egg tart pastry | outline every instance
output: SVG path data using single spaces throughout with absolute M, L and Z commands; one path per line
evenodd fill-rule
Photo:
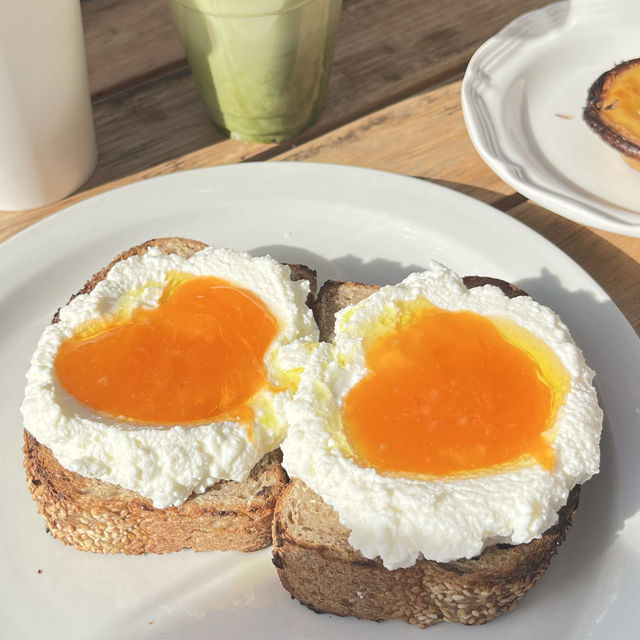
M 622 154 L 626 162 L 636 170 L 640 170 L 640 57 L 619 64 L 601 75 L 589 89 L 587 103 L 583 112 L 584 120 L 604 141 Z

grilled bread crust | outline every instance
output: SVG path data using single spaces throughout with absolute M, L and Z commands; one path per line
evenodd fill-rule
M 379 558 L 369 560 L 348 543 L 350 531 L 340 523 L 337 513 L 301 480 L 294 478 L 277 499 L 273 524 L 273 561 L 283 586 L 295 598 L 314 611 L 371 620 L 400 619 L 420 627 L 426 627 L 444 621 L 452 621 L 468 624 L 481 624 L 513 609 L 543 575 L 564 539 L 578 505 L 581 487 L 577 486 L 571 491 L 566 504 L 559 512 L 558 522 L 539 538 L 525 544 L 513 545 L 499 544 L 488 547 L 477 557 L 443 563 L 422 559 L 410 567 L 393 570 L 386 569 Z M 335 312 L 368 296 L 379 287 L 359 283 L 330 281 L 321 286 L 314 311 L 322 340 L 332 340 Z M 525 294 L 521 289 L 501 280 L 473 276 L 463 279 L 468 288 L 490 284 L 500 287 L 510 298 Z
M 385 568 L 380 559 L 367 559 L 348 543 L 349 530 L 339 522 L 337 513 L 299 479 L 293 479 L 277 499 L 273 525 L 273 563 L 276 567 L 282 584 L 291 595 L 313 611 L 370 620 L 400 619 L 423 628 L 444 621 L 472 624 L 481 624 L 515 608 L 523 597 L 543 575 L 564 539 L 578 504 L 580 487 L 576 486 L 572 491 L 565 506 L 560 510 L 558 523 L 530 543 L 515 545 L 498 544 L 487 548 L 478 557 L 443 563 L 423 559 L 408 568 L 390 570 Z
M 268 453 L 255 466 L 244 482 L 220 480 L 201 494 L 193 495 L 179 506 L 155 510 L 150 500 L 137 493 L 107 482 L 81 476 L 62 467 L 50 450 L 24 430 L 24 463 L 29 489 L 51 535 L 66 544 L 90 552 L 136 554 L 169 552 L 191 547 L 195 551 L 226 550 L 252 551 L 271 545 L 271 524 L 276 499 L 289 479 L 280 464 L 281 455 L 279 450 Z M 103 279 L 114 264 L 133 255 L 142 255 L 153 245 L 166 253 L 177 253 L 187 258 L 208 245 L 198 241 L 176 237 L 150 240 L 121 253 L 106 267 L 94 275 L 76 295 L 89 292 Z M 312 298 L 316 285 L 316 273 L 303 265 L 290 265 L 292 281 L 304 278 L 310 281 Z M 52 322 L 59 321 L 57 311 Z

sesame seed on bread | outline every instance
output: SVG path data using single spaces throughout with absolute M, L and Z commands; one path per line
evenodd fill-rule
M 444 562 L 420 559 L 411 567 L 392 570 L 385 568 L 380 558 L 368 559 L 349 544 L 349 531 L 339 520 L 337 512 L 300 479 L 294 477 L 277 499 L 273 524 L 273 561 L 282 584 L 291 595 L 313 611 L 372 620 L 400 619 L 423 628 L 446 620 L 468 624 L 480 624 L 514 608 L 543 575 L 564 539 L 578 505 L 581 486 L 574 487 L 558 516 L 558 522 L 537 539 L 525 544 L 514 545 L 500 544 L 490 546 L 475 558 Z M 380 287 L 360 283 L 327 281 L 318 292 L 314 312 L 322 340 L 330 341 L 333 337 L 336 312 L 367 297 Z M 510 298 L 527 294 L 504 280 L 471 276 L 463 279 L 468 288 L 490 284 L 497 286 Z
M 188 548 L 198 551 L 211 550 L 232 550 L 249 551 L 267 547 L 271 542 L 271 525 L 275 500 L 289 479 L 280 464 L 281 454 L 279 450 L 268 453 L 257 463 L 244 482 L 220 480 L 201 494 L 191 496 L 182 505 L 155 510 L 150 500 L 137 493 L 113 484 L 82 476 L 64 468 L 50 450 L 24 430 L 24 463 L 29 489 L 51 535 L 64 543 L 85 551 L 126 554 L 163 553 Z M 122 252 L 106 267 L 94 275 L 76 295 L 89 292 L 103 279 L 114 264 L 131 256 L 144 254 L 152 245 L 167 253 L 174 253 L 187 257 L 208 246 L 200 241 L 174 237 L 151 240 Z M 303 265 L 290 265 L 292 281 L 305 278 L 311 282 L 311 298 L 315 291 L 315 272 Z M 52 322 L 59 321 L 57 312 Z
M 481 624 L 515 608 L 524 596 L 544 574 L 571 524 L 578 504 L 580 485 L 573 489 L 565 506 L 560 510 L 558 522 L 539 538 L 525 544 L 515 545 L 498 544 L 488 547 L 478 557 L 443 563 L 421 559 L 410 567 L 392 570 L 385 568 L 379 558 L 369 560 L 347 542 L 350 531 L 341 524 L 334 509 L 300 480 L 294 478 L 278 498 L 273 521 L 273 561 L 283 587 L 295 598 L 313 611 L 370 620 L 399 619 L 423 627 L 446 621 L 467 624 Z

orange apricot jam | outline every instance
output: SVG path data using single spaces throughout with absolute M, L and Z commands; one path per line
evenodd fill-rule
M 555 457 L 546 431 L 554 425 L 556 411 L 568 391 L 569 379 L 566 370 L 549 347 L 531 333 L 506 320 L 499 322 L 471 312 L 452 312 L 429 306 L 419 310 L 409 322 L 402 322 L 389 332 L 375 339 L 366 351 L 367 375 L 350 390 L 344 401 L 342 411 L 346 438 L 358 462 L 382 472 L 439 476 L 477 471 L 513 463 L 528 455 L 546 469 L 553 467 Z
M 614 124 L 623 127 L 626 131 L 629 137 L 640 141 L 640 66 L 635 65 L 616 74 L 605 96 L 605 108 L 602 112 L 603 119 L 608 120 Z
M 277 321 L 256 295 L 216 277 L 178 274 L 165 288 L 157 307 L 150 309 L 138 307 L 120 317 L 82 328 L 61 345 L 55 360 L 55 369 L 61 385 L 81 403 L 98 412 L 155 425 L 198 423 L 221 417 L 233 420 L 245 419 L 253 415 L 245 403 L 267 383 L 263 356 L 277 333 Z

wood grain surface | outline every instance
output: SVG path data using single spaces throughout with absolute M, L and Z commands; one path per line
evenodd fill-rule
M 84 0 L 81 4 L 85 36 L 85 43 L 90 87 L 95 100 L 128 87 L 134 86 L 154 77 L 158 77 L 168 70 L 188 66 L 175 28 L 171 21 L 168 3 L 164 0 Z
M 522 11 L 541 6 L 544 2 L 527 0 L 521 3 L 497 2 L 452 3 L 439 0 L 345 0 L 341 17 L 334 62 L 325 108 L 318 123 L 296 139 L 283 145 L 257 145 L 228 140 L 210 123 L 180 48 L 164 1 L 129 0 L 124 17 L 118 17 L 112 5 L 119 4 L 116 0 L 91 0 L 86 6 L 85 24 L 88 30 L 97 30 L 96 24 L 103 24 L 104 14 L 115 23 L 115 36 L 86 40 L 90 77 L 105 74 L 104 61 L 109 60 L 111 83 L 93 81 L 102 98 L 95 101 L 94 112 L 100 155 L 98 167 L 88 186 L 105 183 L 212 145 L 212 164 L 239 162 L 254 158 L 273 157 L 282 149 L 317 136 L 443 81 L 461 75 L 471 55 L 480 44 Z M 135 34 L 142 29 L 138 22 L 145 25 L 143 37 L 136 39 Z M 126 51 L 133 57 L 128 63 L 122 59 Z M 155 30 L 156 48 L 148 30 Z M 92 64 L 93 57 L 104 62 Z
M 548 3 L 538 0 L 477 0 L 471 3 L 442 0 L 344 0 L 333 68 L 326 106 L 318 123 L 294 140 L 278 145 L 240 143 L 225 138 L 209 121 L 192 79 L 165 0 L 83 0 L 82 7 L 88 65 L 100 159 L 95 174 L 76 194 L 50 206 L 27 212 L 0 212 L 0 241 L 44 217 L 79 200 L 137 180 L 184 169 L 250 161 L 281 161 L 324 162 L 371 167 L 434 181 L 498 207 L 547 237 L 587 270 L 603 286 L 634 327 L 640 333 L 640 239 L 599 231 L 568 221 L 530 202 L 499 179 L 477 155 L 468 137 L 461 115 L 460 82 L 468 60 L 478 46 L 516 16 Z

